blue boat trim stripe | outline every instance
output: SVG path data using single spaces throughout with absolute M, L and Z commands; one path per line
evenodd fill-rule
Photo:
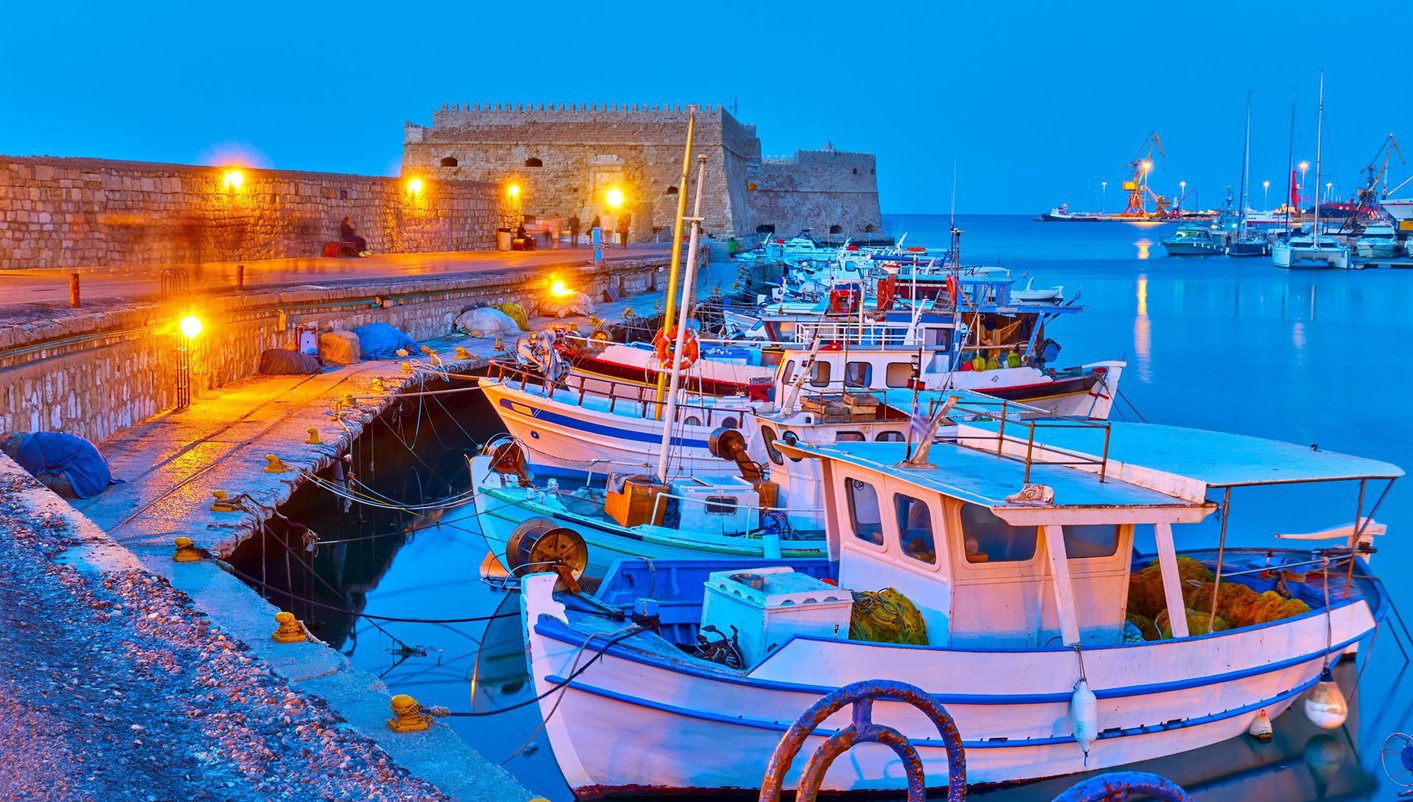
M 731 717 L 709 712 L 693 710 L 639 698 L 588 685 L 577 680 L 568 681 L 556 675 L 549 675 L 545 681 L 593 695 L 689 718 L 731 725 L 783 732 L 791 725 L 786 723 Z M 1243 715 L 1281 703 L 1302 693 L 1319 681 L 1318 675 L 1305 683 L 1276 695 L 1241 707 L 1169 724 L 1134 727 L 1117 730 L 1105 730 L 1098 734 L 1099 741 L 1171 731 L 1217 722 Z M 998 740 L 963 741 L 964 749 L 1019 748 L 1058 745 L 1078 745 L 1072 736 L 1056 736 L 1043 738 Z M 945 748 L 944 742 L 938 739 L 910 739 L 913 745 L 918 747 Z M 832 732 L 815 732 L 818 737 L 828 737 Z
M 1122 698 L 1209 686 L 1274 672 L 1341 651 L 1365 637 L 1361 635 L 1330 647 L 1272 663 L 1214 676 L 1159 683 L 1092 690 L 1099 699 Z M 635 663 L 652 666 L 668 671 L 759 689 L 795 692 L 819 696 L 837 690 L 831 687 L 788 683 L 774 680 L 763 680 L 662 660 L 615 643 L 606 650 L 607 654 Z M 942 704 L 975 704 L 982 705 L 1068 703 L 1072 693 L 1048 693 L 1044 694 L 931 694 Z M 543 617 L 534 625 L 537 634 L 565 644 L 577 646 L 583 639 L 582 635 L 556 619 Z
M 662 435 L 640 432 L 598 424 L 564 415 L 544 408 L 514 401 L 508 398 L 501 398 L 498 403 L 502 408 L 537 421 L 556 424 L 580 431 L 606 435 L 637 442 L 660 443 Z M 707 441 L 698 439 L 673 436 L 671 445 L 706 449 L 708 445 Z M 525 411 L 516 407 L 523 407 L 531 411 L 527 417 Z

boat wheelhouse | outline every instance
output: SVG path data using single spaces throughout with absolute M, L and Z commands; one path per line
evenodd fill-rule
M 1214 230 L 1210 225 L 1196 224 L 1182 224 L 1172 236 L 1162 240 L 1161 244 L 1170 256 L 1208 256 L 1225 254 L 1230 240 L 1229 232 Z
M 1116 766 L 1206 746 L 1239 735 L 1261 714 L 1276 718 L 1315 685 L 1344 650 L 1371 635 L 1387 610 L 1387 596 L 1356 549 L 1371 523 L 1362 502 L 1403 474 L 1396 466 L 1289 444 L 1166 426 L 1002 418 L 958 425 L 956 436 L 919 454 L 903 444 L 775 445 L 786 459 L 817 460 L 822 471 L 830 562 L 666 561 L 617 563 L 591 602 L 554 590 L 555 574 L 527 576 L 521 597 L 529 664 L 555 758 L 575 794 L 595 795 L 644 788 L 714 792 L 755 788 L 780 735 L 821 695 L 858 680 L 894 679 L 920 686 L 948 708 L 963 737 L 969 778 L 979 784 L 1011 782 Z M 1232 488 L 1357 481 L 1360 504 L 1343 546 L 1330 549 L 1236 549 L 1228 545 Z M 822 789 L 832 791 L 897 791 L 906 773 L 891 750 L 859 749 L 827 771 Z M 879 701 L 872 716 L 911 739 L 930 777 L 947 777 L 947 754 L 929 721 L 910 706 Z M 1202 548 L 1189 548 L 1187 530 L 1217 512 L 1221 536 Z M 1320 726 L 1339 727 L 1342 705 L 1323 697 L 1305 705 Z M 803 747 L 810 751 L 850 722 L 847 710 L 825 721 Z M 899 610 L 905 625 L 880 628 L 871 610 Z M 652 612 L 645 626 L 624 625 L 631 610 Z M 1137 555 L 1134 546 L 1152 538 L 1155 554 Z M 1342 516 L 1341 510 L 1310 509 L 1311 518 Z

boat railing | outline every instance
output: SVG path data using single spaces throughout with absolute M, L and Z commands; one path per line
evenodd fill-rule
M 651 515 L 648 520 L 653 521 L 659 520 L 663 503 L 668 500 L 676 500 L 682 503 L 689 503 L 711 508 L 728 508 L 732 510 L 748 510 L 760 513 L 782 513 L 788 515 L 793 513 L 808 514 L 822 514 L 823 508 L 804 508 L 770 507 L 754 504 L 741 504 L 722 500 L 721 496 L 712 496 L 697 498 L 679 494 L 660 493 L 655 497 Z M 723 488 L 721 495 L 735 491 Z M 724 515 L 731 513 L 720 513 Z M 743 487 L 743 492 L 747 489 Z
M 1028 483 L 1033 465 L 1067 466 L 1095 470 L 1101 482 L 1106 478 L 1111 429 L 1109 422 L 1056 414 L 1047 410 L 1013 401 L 970 391 L 949 391 L 929 399 L 928 416 L 933 416 L 951 397 L 956 399 L 947 415 L 951 420 L 979 424 L 995 423 L 994 434 L 985 425 L 968 427 L 967 431 L 975 434 L 958 433 L 951 438 L 959 445 L 1025 463 L 1024 481 Z M 1096 457 L 1082 452 L 1061 450 L 1037 441 L 1037 434 L 1061 429 L 1084 429 L 1103 441 Z
M 507 385 L 518 385 L 522 391 L 530 387 L 545 387 L 546 397 L 582 407 L 586 397 L 606 400 L 608 413 L 630 412 L 642 418 L 661 419 L 667 406 L 667 399 L 658 400 L 655 386 L 570 373 L 556 381 L 551 381 L 538 371 L 501 360 L 492 360 L 488 368 L 488 377 Z M 674 422 L 685 425 L 740 427 L 745 416 L 755 412 L 750 406 L 730 407 L 677 401 Z

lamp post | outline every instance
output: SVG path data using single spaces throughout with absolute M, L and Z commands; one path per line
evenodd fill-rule
M 615 230 L 623 231 L 623 227 L 618 224 L 618 218 L 621 213 L 621 209 L 624 203 L 624 193 L 619 187 L 613 187 L 608 190 L 605 195 L 606 204 L 614 216 Z M 627 248 L 627 237 L 625 231 L 624 240 L 619 247 Z
M 203 328 L 202 321 L 194 315 L 188 314 L 178 324 L 180 338 L 177 350 L 176 409 L 184 409 L 190 406 L 190 345 L 200 334 Z
M 1332 182 L 1327 182 L 1325 189 L 1324 201 L 1329 202 L 1332 198 Z
M 1263 205 L 1262 207 L 1264 211 L 1269 211 L 1268 198 L 1269 194 L 1270 180 L 1263 180 Z
M 1106 201 L 1107 181 L 1101 181 L 1101 214 L 1105 212 L 1106 206 Z
M 1180 192 L 1178 200 L 1178 209 L 1177 207 L 1178 216 L 1181 217 L 1182 215 L 1183 204 L 1185 199 L 1186 189 L 1186 181 L 1180 181 Z
M 1304 191 L 1304 185 L 1306 177 L 1306 173 L 1309 167 L 1309 162 L 1303 160 L 1297 165 L 1301 176 L 1299 188 L 1303 194 Z

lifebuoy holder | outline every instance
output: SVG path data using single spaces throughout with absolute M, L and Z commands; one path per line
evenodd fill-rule
M 667 369 L 671 369 L 677 337 L 677 326 L 670 329 L 664 328 L 658 331 L 653 342 L 654 351 L 660 363 Z M 683 341 L 682 352 L 678 357 L 677 366 L 679 370 L 685 370 L 691 367 L 700 357 L 700 347 L 698 339 L 694 331 L 688 327 L 685 332 Z

